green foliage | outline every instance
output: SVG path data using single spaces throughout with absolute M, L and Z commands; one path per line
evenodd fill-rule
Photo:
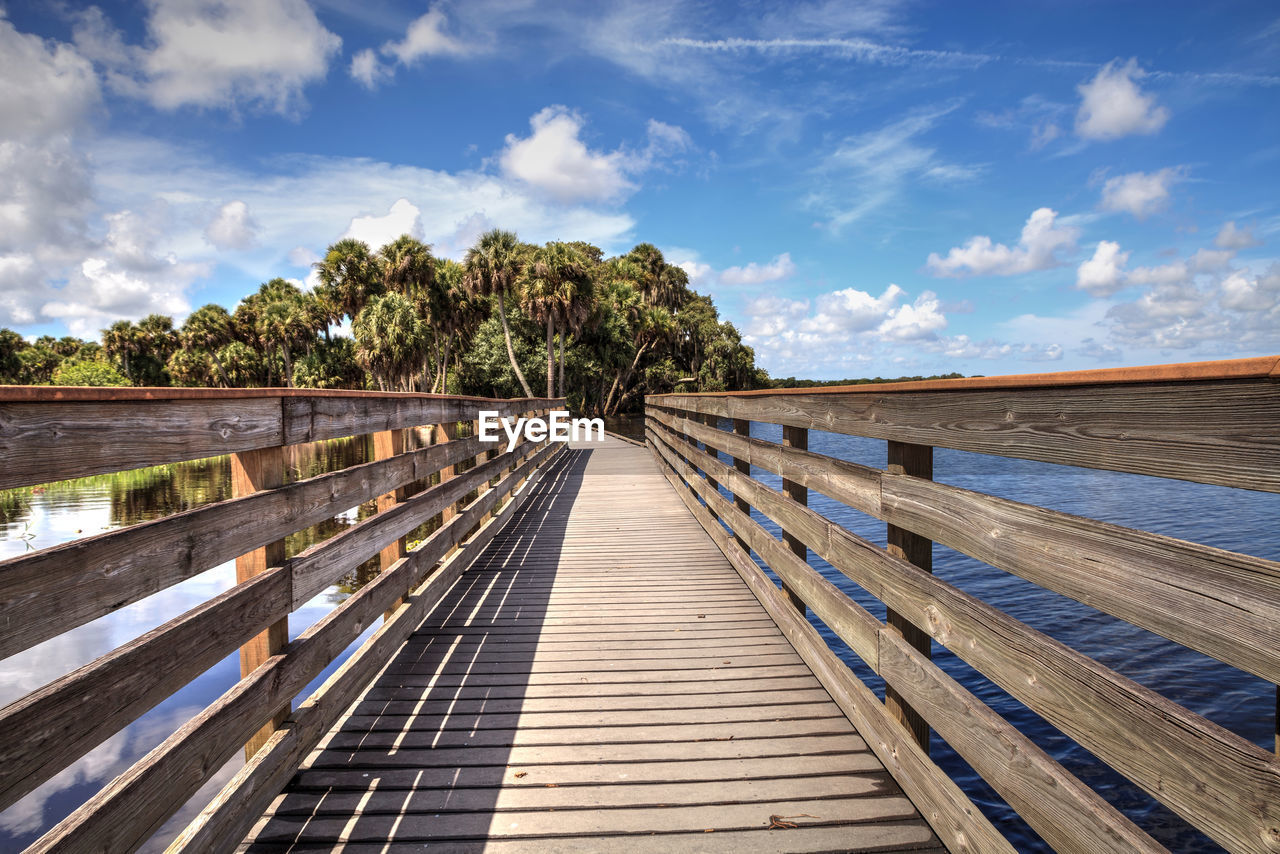
M 30 345 L 16 332 L 7 328 L 0 328 L 0 384 L 17 384 L 20 380 L 23 364 L 19 356 L 20 352 Z
M 0 381 L 39 384 L 57 381 L 112 384 L 252 387 L 284 385 L 319 388 L 376 388 L 507 397 L 532 395 L 531 386 L 568 399 L 570 407 L 583 414 L 610 415 L 641 407 L 645 395 L 676 390 L 705 391 L 768 387 L 771 383 L 733 325 L 721 320 L 710 298 L 690 290 L 686 272 L 668 262 L 653 244 L 641 243 L 622 256 L 606 258 L 600 248 L 581 241 L 525 245 L 511 232 L 494 229 L 480 236 L 462 264 L 431 255 L 431 247 L 406 234 L 373 251 L 361 241 L 345 239 L 332 244 L 316 267 L 321 284 L 311 293 L 282 278 L 272 278 L 242 300 L 231 313 L 217 304 L 202 305 L 176 330 L 171 318 L 154 314 L 138 322 L 120 320 L 102 331 L 101 343 L 46 336 L 30 344 L 12 330 L 0 330 Z M 351 317 L 353 338 L 330 336 L 330 326 Z
M 61 386 L 130 386 L 130 380 L 105 361 L 89 361 L 76 358 L 70 358 L 63 361 L 52 373 L 52 385 Z

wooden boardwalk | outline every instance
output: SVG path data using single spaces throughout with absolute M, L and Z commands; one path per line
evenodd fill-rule
M 941 850 L 938 840 L 670 486 L 648 450 L 610 438 L 604 443 L 572 447 L 541 475 L 520 514 L 496 538 L 308 760 L 241 850 L 374 852 L 400 848 L 435 851 L 822 851 Z

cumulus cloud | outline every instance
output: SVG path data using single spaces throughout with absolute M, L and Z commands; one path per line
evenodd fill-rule
M 436 4 L 410 23 L 403 38 L 384 42 L 378 50 L 364 49 L 354 55 L 349 68 L 350 75 L 370 90 L 395 76 L 395 66 L 412 66 L 427 58 L 444 56 L 449 57 L 463 57 L 483 51 L 483 46 L 473 41 L 468 41 L 448 32 L 450 24 L 442 4 Z M 388 59 L 387 63 L 380 60 L 379 55 Z
M 420 209 L 406 198 L 400 198 L 392 204 L 388 213 L 382 216 L 358 216 L 353 218 L 342 237 L 355 239 L 363 241 L 375 250 L 404 234 L 408 234 L 420 240 L 423 236 L 423 230 Z
M 137 319 L 154 312 L 176 316 L 178 322 L 191 308 L 186 292 L 196 279 L 209 275 L 211 263 L 185 261 L 159 247 L 168 216 L 166 207 L 161 205 L 144 214 L 126 210 L 108 215 L 108 237 L 70 274 L 66 287 L 51 294 L 51 298 L 40 307 L 41 316 L 63 320 L 74 335 L 96 339 L 99 329 L 120 318 Z
M 580 137 L 586 122 L 581 115 L 562 106 L 556 105 L 542 109 L 530 119 L 531 134 L 527 137 L 508 135 L 498 161 L 503 174 L 524 183 L 562 203 L 589 202 L 618 202 L 639 188 L 629 177 L 653 167 L 663 158 L 684 150 L 692 144 L 687 134 L 680 128 L 653 120 L 647 124 L 647 144 L 642 150 L 632 152 L 622 148 L 608 152 L 591 150 Z
M 770 263 L 762 265 L 755 262 L 742 266 L 729 267 L 720 274 L 719 281 L 727 285 L 755 285 L 787 279 L 794 275 L 796 267 L 792 261 L 789 253 L 782 253 L 774 258 Z
M 447 24 L 444 10 L 437 4 L 411 23 L 404 38 L 397 42 L 390 42 L 383 47 L 383 53 L 393 56 L 403 64 L 410 64 L 423 57 L 438 56 L 460 56 L 474 52 L 475 48 L 462 42 L 457 38 L 444 32 Z
M 220 108 L 248 104 L 287 114 L 301 106 L 304 86 L 325 77 L 330 59 L 340 51 L 341 39 L 322 25 L 306 0 L 162 0 L 150 0 L 149 35 L 154 46 L 142 56 L 142 68 L 147 80 L 146 90 L 152 103 L 163 110 L 189 106 Z
M 1135 58 L 1122 65 L 1114 60 L 1102 68 L 1092 80 L 1077 87 L 1082 99 L 1076 117 L 1075 128 L 1077 135 L 1085 139 L 1108 140 L 1134 134 L 1151 134 L 1160 130 L 1168 120 L 1169 112 L 1165 107 L 1158 106 L 1153 95 L 1143 93 L 1137 82 L 1147 75 L 1137 64 Z
M 957 360 L 982 360 L 1011 359 L 1037 361 L 1062 359 L 1064 348 L 1051 340 L 1032 344 L 994 340 L 975 341 L 966 335 L 944 336 L 949 321 L 938 295 L 926 290 L 909 302 L 905 290 L 892 283 L 878 295 L 851 287 L 822 294 L 812 299 L 793 299 L 771 294 L 747 302 L 744 341 L 755 348 L 763 364 L 780 364 L 789 372 L 865 371 L 872 362 L 916 363 L 920 358 L 945 358 L 953 369 Z
M 1254 236 L 1252 228 L 1238 229 L 1234 221 L 1228 221 L 1223 225 L 1214 241 L 1215 245 L 1221 249 L 1234 251 L 1258 246 L 1260 243 Z
M 971 275 L 1014 275 L 1054 267 L 1061 263 L 1057 256 L 1059 251 L 1074 249 L 1079 233 L 1078 228 L 1056 224 L 1057 212 L 1046 207 L 1038 209 L 1031 214 L 1023 228 L 1018 244 L 1014 247 L 993 242 L 989 236 L 981 235 L 972 237 L 962 247 L 952 247 L 944 258 L 932 252 L 927 259 L 927 268 L 932 275 L 943 277 L 955 277 Z
M 1170 187 L 1184 176 L 1184 169 L 1172 166 L 1153 173 L 1136 172 L 1106 179 L 1099 208 L 1110 211 L 1127 212 L 1140 220 L 1165 207 L 1170 199 Z
M 31 140 L 69 132 L 81 123 L 86 112 L 98 103 L 100 95 L 97 79 L 91 63 L 65 43 L 47 42 L 37 36 L 18 32 L 0 9 L 0 114 L 5 117 L 0 135 L 9 140 Z
M 237 200 L 225 204 L 219 209 L 218 213 L 207 225 L 204 232 L 205 238 L 218 249 L 247 249 L 254 245 L 259 227 L 250 215 L 247 203 Z
M 1099 242 L 1092 258 L 1082 263 L 1077 270 L 1077 280 L 1076 287 L 1095 296 L 1108 296 L 1125 287 L 1125 276 L 1124 269 L 1128 262 L 1129 253 L 1121 251 L 1118 243 L 1104 240 Z

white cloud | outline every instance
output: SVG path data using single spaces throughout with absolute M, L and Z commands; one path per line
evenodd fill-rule
M 1147 75 L 1131 58 L 1127 63 L 1121 66 L 1114 61 L 1104 66 L 1092 80 L 1078 87 L 1082 100 L 1076 118 L 1075 131 L 1081 138 L 1107 140 L 1134 134 L 1151 134 L 1160 130 L 1169 119 L 1168 109 L 1157 105 L 1154 96 L 1142 93 L 1137 82 Z
M 1218 247 L 1225 250 L 1238 250 L 1257 247 L 1260 243 L 1254 236 L 1252 228 L 1238 229 L 1234 221 L 1228 221 L 1223 225 L 1215 239 L 1214 243 Z
M 246 103 L 282 113 L 294 112 L 302 104 L 302 89 L 325 76 L 330 59 L 340 51 L 341 38 L 325 29 L 305 0 L 149 0 L 148 32 L 154 45 L 142 58 L 142 68 L 148 82 L 146 89 L 153 104 L 165 110 L 188 106 L 226 108 Z
M 91 64 L 69 45 L 45 40 L 37 36 L 18 32 L 0 8 L 0 115 L 4 116 L 0 137 L 10 140 L 31 140 L 69 132 L 80 124 L 88 110 L 98 103 L 100 95 L 98 83 Z
M 358 216 L 353 218 L 342 238 L 352 238 L 363 241 L 375 250 L 406 233 L 421 240 L 423 231 L 420 209 L 405 198 L 400 198 L 392 204 L 388 213 L 383 216 Z
M 248 207 L 245 202 L 237 200 L 223 205 L 214 219 L 209 222 L 204 232 L 206 239 L 218 249 L 247 249 L 254 245 L 259 227 L 250 215 Z
M 394 56 L 402 64 L 408 65 L 425 56 L 461 56 L 473 52 L 474 48 L 445 33 L 446 19 L 442 8 L 438 4 L 411 23 L 404 39 L 398 42 L 389 42 L 381 48 L 384 54 Z
M 593 151 L 579 138 L 586 123 L 580 114 L 556 104 L 543 109 L 530 119 L 531 135 L 524 138 L 511 134 L 506 137 L 505 146 L 499 156 L 499 164 L 504 175 L 522 182 L 562 203 L 589 202 L 617 202 L 639 189 L 628 177 L 656 166 L 660 159 L 682 151 L 692 145 L 688 135 L 680 128 L 653 120 L 647 124 L 647 147 L 637 152 L 630 152 L 623 148 L 610 152 Z
M 1118 243 L 1104 240 L 1099 242 L 1092 258 L 1082 263 L 1077 270 L 1077 280 L 1076 287 L 1095 296 L 1108 296 L 1124 288 L 1124 267 L 1128 264 L 1129 252 L 1122 252 Z
M 410 22 L 403 39 L 385 41 L 378 50 L 368 48 L 357 52 L 350 63 L 349 72 L 352 77 L 371 90 L 394 77 L 396 66 L 408 67 L 416 64 L 424 58 L 444 56 L 463 57 L 484 51 L 487 47 L 474 41 L 468 41 L 446 32 L 449 24 L 443 4 L 435 4 L 426 13 Z M 390 59 L 385 63 L 379 59 L 379 54 Z
M 787 279 L 794 275 L 796 268 L 788 252 L 774 257 L 770 263 L 763 265 L 752 262 L 744 266 L 729 267 L 720 274 L 719 281 L 726 285 L 755 285 Z
M 137 319 L 151 313 L 174 315 L 178 323 L 191 307 L 186 292 L 195 280 L 208 275 L 213 267 L 210 263 L 185 261 L 159 248 L 168 218 L 167 207 L 159 206 L 145 215 L 122 211 L 106 217 L 109 229 L 106 240 L 70 274 L 66 288 L 52 292 L 51 298 L 40 307 L 41 316 L 63 320 L 74 335 L 95 339 L 100 329 L 121 318 Z
M 942 159 L 933 148 L 918 144 L 915 139 L 925 134 L 959 105 L 952 104 L 941 108 L 916 112 L 877 130 L 844 139 L 825 159 L 820 170 L 822 184 L 806 198 L 807 204 L 822 211 L 827 218 L 828 227 L 838 230 L 864 217 L 894 200 L 911 179 L 947 184 L 959 183 L 972 179 L 982 170 L 980 166 L 951 163 Z
M 1061 263 L 1057 255 L 1058 251 L 1074 249 L 1080 229 L 1056 224 L 1057 213 L 1050 208 L 1040 208 L 1032 213 L 1023 228 L 1017 246 L 1011 248 L 1003 244 L 993 243 L 990 237 L 981 235 L 972 237 L 964 246 L 951 248 L 945 258 L 931 252 L 927 260 L 927 266 L 931 274 L 942 277 L 954 277 L 970 275 L 1013 275 L 1050 268 Z
M 297 246 L 288 252 L 287 257 L 289 262 L 295 266 L 309 268 L 315 263 L 321 260 L 321 256 L 311 249 L 303 246 Z
M 905 304 L 892 310 L 877 329 L 877 333 L 885 338 L 902 341 L 910 340 L 915 341 L 934 338 L 938 332 L 946 327 L 947 320 L 940 310 L 940 303 L 935 293 L 926 290 L 911 304 Z
M 375 89 L 380 83 L 393 77 L 394 73 L 392 69 L 381 63 L 373 49 L 365 49 L 356 53 L 352 58 L 349 68 L 350 75 L 369 89 Z
M 1183 177 L 1184 169 L 1171 167 L 1152 173 L 1135 172 L 1107 179 L 1104 185 L 1100 206 L 1102 210 L 1128 212 L 1140 220 L 1166 206 L 1169 200 L 1171 185 Z
M 1262 275 L 1253 275 L 1245 271 L 1236 271 L 1224 279 L 1219 289 L 1219 299 L 1224 308 L 1247 312 L 1269 312 L 1276 315 L 1280 294 L 1280 264 L 1274 264 Z

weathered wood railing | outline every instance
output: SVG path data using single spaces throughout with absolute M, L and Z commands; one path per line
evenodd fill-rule
M 4 658 L 235 558 L 236 586 L 0 710 L 0 809 L 6 808 L 240 647 L 243 679 L 40 839 L 31 850 L 128 851 L 145 841 L 245 744 L 248 763 L 174 845 L 202 851 L 232 847 L 365 683 L 369 681 L 524 498 L 518 487 L 554 454 L 559 445 L 526 442 L 508 452 L 473 435 L 458 439 L 458 423 L 474 422 L 483 409 L 511 417 L 561 406 L 560 399 L 496 400 L 418 395 L 326 391 L 0 388 L 0 489 L 232 453 L 234 498 L 0 562 L 0 658 Z M 375 460 L 286 484 L 283 449 L 302 443 L 374 433 Z M 380 555 L 382 573 L 289 642 L 287 616 L 368 559 Z M 378 513 L 286 560 L 283 537 L 377 498 Z M 384 613 L 386 622 L 315 692 L 290 714 L 293 698 Z M 419 425 L 439 425 L 438 443 L 411 449 L 405 433 Z M 437 516 L 443 523 L 410 552 L 405 550 L 405 536 Z M 418 481 L 426 487 L 406 498 L 406 487 Z
M 685 501 L 747 580 L 947 845 L 957 851 L 1010 851 L 1010 845 L 927 755 L 930 726 L 1057 851 L 1164 851 L 1161 846 L 930 660 L 930 642 L 937 642 L 1230 851 L 1280 852 L 1280 761 L 1272 754 L 930 574 L 932 542 L 942 544 L 1268 680 L 1280 683 L 1280 563 L 1027 505 L 931 481 L 933 446 L 1280 493 L 1280 359 L 1270 358 L 1158 368 L 852 387 L 847 389 L 649 396 L 646 435 Z M 884 704 L 847 669 L 749 556 L 749 550 L 771 568 L 787 591 L 848 645 L 887 684 Z M 808 429 L 888 440 L 887 471 L 804 450 Z M 888 523 L 888 549 L 879 548 L 805 506 L 809 488 Z M 805 562 L 805 546 L 887 606 L 884 624 Z M 749 421 L 784 426 L 782 445 L 749 436 Z M 783 478 L 781 493 L 750 477 L 751 466 Z M 750 515 L 752 507 L 783 530 L 781 543 Z

